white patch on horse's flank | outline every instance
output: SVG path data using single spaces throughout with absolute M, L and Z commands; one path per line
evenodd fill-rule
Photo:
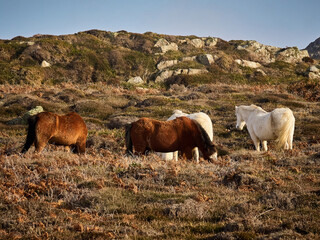
M 267 140 L 277 139 L 276 140 L 279 146 L 279 147 L 283 147 L 286 149 L 292 149 L 292 145 L 294 130 L 295 120 L 292 111 L 288 108 L 277 108 L 271 112 L 267 112 L 260 107 L 253 105 L 248 106 L 242 106 L 236 107 L 237 124 L 236 127 L 241 130 L 242 120 L 247 124 L 247 128 L 256 148 L 257 151 L 260 151 L 260 140 L 263 144 L 263 150 L 267 151 Z
M 189 114 L 184 113 L 180 110 L 173 110 L 173 115 L 168 118 L 167 121 L 175 119 L 175 118 L 185 116 L 189 118 L 198 122 L 204 129 L 207 133 L 211 141 L 213 140 L 213 130 L 212 123 L 210 117 L 206 114 L 202 112 L 195 113 Z M 178 154 L 177 153 L 171 154 L 173 153 L 159 153 L 162 159 L 168 160 L 172 160 L 174 158 L 177 162 L 178 158 Z M 199 161 L 199 152 L 198 148 L 193 149 L 195 153 L 194 155 L 196 159 L 195 159 L 198 163 Z

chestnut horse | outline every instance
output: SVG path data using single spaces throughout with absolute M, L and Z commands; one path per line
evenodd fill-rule
M 210 139 L 206 131 L 197 122 L 185 117 L 180 117 L 169 121 L 160 121 L 147 118 L 142 118 L 137 121 L 130 124 L 126 130 L 126 154 L 133 154 L 133 147 L 136 153 L 146 155 L 148 151 L 152 150 L 158 152 L 168 152 L 181 151 L 183 156 L 188 159 L 192 159 L 192 151 L 196 146 L 202 153 L 204 158 L 208 160 L 212 160 L 217 158 L 217 149 Z
M 78 114 L 74 112 L 64 115 L 59 115 L 49 112 L 42 112 L 30 118 L 29 119 L 29 123 L 28 132 L 25 145 L 22 150 L 22 153 L 26 153 L 34 142 L 36 152 L 41 152 L 47 143 L 71 147 L 76 147 L 74 152 L 81 153 L 85 153 L 87 133 L 88 133 L 86 125 L 82 118 Z

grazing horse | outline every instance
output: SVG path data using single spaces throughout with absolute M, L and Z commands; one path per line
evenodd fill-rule
M 142 118 L 137 121 L 130 124 L 126 130 L 126 154 L 133 154 L 133 147 L 136 153 L 146 155 L 148 151 L 152 150 L 158 152 L 166 152 L 181 151 L 184 157 L 188 159 L 192 159 L 192 150 L 197 146 L 206 160 L 212 160 L 217 158 L 217 150 L 214 144 L 213 144 L 205 130 L 196 122 L 186 117 L 180 117 L 169 121 L 160 121 L 147 118 Z
M 179 110 L 175 110 L 172 116 L 167 119 L 167 121 L 172 120 L 178 117 L 184 116 L 196 121 L 196 122 L 200 124 L 207 133 L 211 141 L 213 140 L 213 132 L 212 123 L 210 117 L 206 114 L 202 112 L 195 113 L 189 114 L 183 113 L 183 112 Z M 176 162 L 178 159 L 178 150 L 174 152 L 160 153 L 161 158 L 165 160 L 170 160 L 175 159 Z M 198 164 L 199 160 L 199 152 L 197 147 L 193 149 L 193 154 L 195 159 Z
M 277 108 L 271 112 L 267 112 L 260 107 L 253 105 L 248 106 L 243 106 L 235 107 L 237 122 L 236 128 L 240 130 L 247 124 L 247 128 L 257 151 L 260 151 L 260 141 L 262 142 L 262 146 L 264 151 L 268 151 L 267 144 L 267 140 L 276 139 L 277 144 L 279 148 L 292 149 L 293 136 L 294 132 L 295 123 L 295 119 L 292 112 L 289 108 Z
M 22 150 L 22 153 L 26 153 L 34 142 L 36 152 L 41 152 L 48 142 L 52 144 L 58 145 L 69 146 L 67 147 L 76 146 L 75 151 L 78 153 L 85 153 L 87 133 L 88 133 L 86 125 L 82 118 L 78 114 L 74 112 L 64 115 L 59 115 L 49 112 L 42 112 L 30 118 L 28 122 L 29 123 L 28 132 L 25 145 Z

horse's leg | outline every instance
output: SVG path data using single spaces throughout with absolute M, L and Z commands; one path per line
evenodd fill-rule
M 86 141 L 85 140 L 80 143 L 77 143 L 76 145 L 76 149 L 78 154 L 85 153 L 86 145 Z
M 178 151 L 174 151 L 176 152 L 173 152 L 173 158 L 177 163 L 178 159 Z
M 262 141 L 263 152 L 264 151 L 268 151 L 267 142 L 265 139 L 264 141 Z
M 39 153 L 43 150 L 47 143 L 49 139 L 46 141 L 45 142 L 42 138 L 40 141 L 38 140 L 35 141 L 35 152 L 38 152 Z
M 188 160 L 191 159 L 191 161 L 193 156 L 192 153 L 192 149 L 184 149 L 186 150 L 182 151 L 182 155 L 188 159 Z
M 288 140 L 285 144 L 284 149 L 287 150 L 289 149 L 289 145 Z M 291 147 L 291 149 L 292 149 L 292 148 Z
M 260 141 L 256 135 L 255 135 L 253 131 L 249 126 L 248 129 L 250 136 L 254 143 L 255 147 L 257 151 L 260 151 Z
M 199 151 L 197 147 L 196 147 L 192 150 L 193 154 L 193 158 L 197 161 L 195 162 L 199 163 Z

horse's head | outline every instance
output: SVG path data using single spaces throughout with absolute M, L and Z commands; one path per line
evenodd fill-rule
M 235 109 L 237 120 L 236 128 L 239 130 L 242 130 L 244 127 L 246 123 L 243 118 L 242 116 L 240 107 L 235 106 Z
M 199 130 L 201 135 L 202 142 L 199 146 L 199 148 L 201 151 L 203 155 L 204 159 L 211 161 L 213 160 L 217 160 L 217 155 L 218 155 L 216 146 L 214 145 L 209 136 L 205 130 L 200 124 L 195 121 L 194 121 L 198 127 Z
M 218 153 L 217 150 L 216 146 L 212 143 L 212 144 L 206 146 L 202 152 L 203 154 L 204 159 L 208 160 L 209 161 L 217 160 Z

